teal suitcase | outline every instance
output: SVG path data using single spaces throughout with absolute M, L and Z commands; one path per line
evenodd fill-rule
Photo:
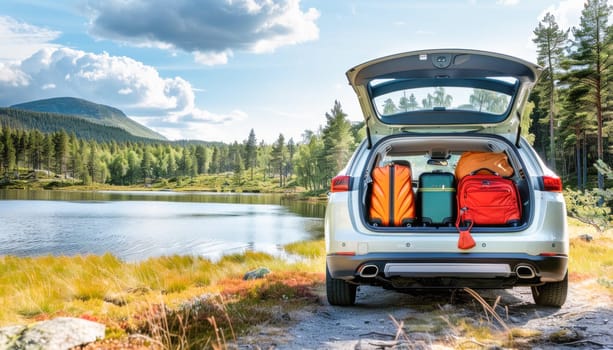
M 432 172 L 428 173 L 422 173 L 419 178 L 418 195 L 418 216 L 423 226 L 452 226 L 455 224 L 456 212 L 456 187 L 454 174 L 446 172 Z

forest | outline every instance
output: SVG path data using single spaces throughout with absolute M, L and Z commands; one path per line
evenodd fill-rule
M 286 139 L 282 133 L 273 144 L 259 143 L 253 128 L 243 141 L 230 144 L 195 142 L 172 142 L 124 137 L 121 129 L 108 128 L 109 137 L 102 139 L 63 130 L 50 131 L 43 128 L 28 129 L 20 128 L 18 120 L 2 124 L 0 131 L 0 173 L 5 184 L 29 171 L 36 174 L 35 170 L 50 171 L 63 178 L 84 183 L 105 183 L 119 185 L 147 183 L 180 177 L 192 177 L 202 174 L 231 174 L 235 187 L 240 187 L 244 181 L 275 178 L 280 188 L 300 186 L 311 192 L 326 192 L 329 181 L 345 164 L 366 133 L 363 123 L 350 123 L 339 101 L 334 101 L 333 107 L 325 115 L 325 124 L 314 130 L 305 130 L 300 140 Z M 611 198 L 611 192 L 607 188 L 613 156 L 612 77 L 613 30 L 608 22 L 612 8 L 605 0 L 590 0 L 585 3 L 578 27 L 560 28 L 553 14 L 547 13 L 534 28 L 532 39 L 537 49 L 537 63 L 545 69 L 532 93 L 522 121 L 522 133 L 533 145 L 550 168 L 560 175 L 568 188 L 566 194 L 578 207 L 593 206 L 609 209 L 603 199 Z M 418 102 L 407 98 L 396 105 L 390 100 L 383 108 L 413 108 Z M 11 109 L 3 109 L 1 114 L 12 115 Z M 444 91 L 438 91 L 439 97 L 444 99 Z M 491 101 L 502 104 L 506 101 Z

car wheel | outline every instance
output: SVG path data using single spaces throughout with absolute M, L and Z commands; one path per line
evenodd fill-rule
M 568 287 L 568 271 L 563 280 L 558 282 L 549 282 L 539 286 L 534 286 L 531 288 L 534 301 L 535 301 L 536 305 L 542 306 L 546 306 L 561 307 L 565 302 L 567 297 Z
M 336 279 L 332 278 L 326 265 L 326 288 L 327 298 L 328 302 L 332 305 L 339 306 L 350 306 L 355 304 L 357 285 L 351 284 L 341 279 Z

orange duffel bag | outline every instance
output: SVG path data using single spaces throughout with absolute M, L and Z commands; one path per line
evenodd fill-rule
M 513 169 L 509 162 L 506 154 L 502 152 L 483 152 L 467 151 L 462 154 L 455 168 L 455 176 L 458 181 L 467 175 L 472 174 L 481 173 L 482 170 L 486 174 L 496 173 L 498 175 L 504 177 L 509 177 L 513 175 Z

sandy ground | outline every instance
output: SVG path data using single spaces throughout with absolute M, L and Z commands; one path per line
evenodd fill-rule
M 596 292 L 595 281 L 575 282 L 571 280 L 569 296 L 565 305 L 561 308 L 536 307 L 533 303 L 530 289 L 521 287 L 510 290 L 478 290 L 479 294 L 491 305 L 496 304 L 496 312 L 503 324 L 485 312 L 483 306 L 465 291 L 422 291 L 409 294 L 390 291 L 377 287 L 359 287 L 356 305 L 352 307 L 333 307 L 326 302 L 323 287 L 317 291 L 320 299 L 310 307 L 279 317 L 287 321 L 259 327 L 252 335 L 239 340 L 239 348 L 244 349 L 476 349 L 613 349 L 613 301 L 610 295 L 604 295 Z M 476 331 L 466 332 L 467 326 L 490 330 L 498 336 L 483 340 Z M 505 340 L 506 329 L 513 329 L 515 334 L 510 342 Z

